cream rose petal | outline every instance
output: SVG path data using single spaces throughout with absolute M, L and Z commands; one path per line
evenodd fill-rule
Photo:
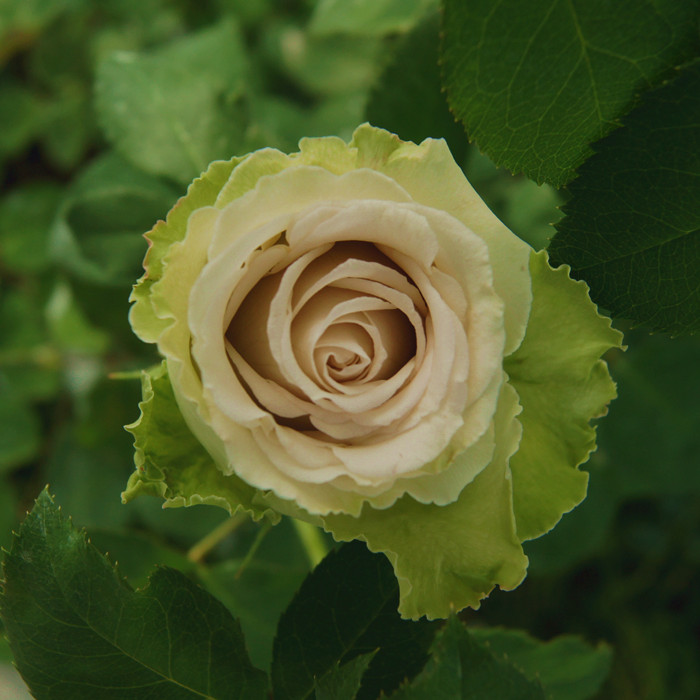
M 137 440 L 137 468 L 128 493 L 158 490 L 170 505 L 209 502 L 262 515 L 267 508 L 322 524 L 338 539 L 363 539 L 391 560 L 400 583 L 402 613 L 411 617 L 444 615 L 454 608 L 475 604 L 495 586 L 513 587 L 521 580 L 526 564 L 520 542 L 545 531 L 583 496 L 586 476 L 575 468 L 595 444 L 589 422 L 615 393 L 599 354 L 620 340 L 596 313 L 582 286 L 550 267 L 498 221 L 468 183 L 443 142 L 428 139 L 417 146 L 367 124 L 357 129 L 349 145 L 337 138 L 303 139 L 298 153 L 288 155 L 270 148 L 211 166 L 151 234 L 145 274 L 134 291 L 131 319 L 139 336 L 158 345 L 167 362 L 144 383 L 143 419 L 132 427 Z M 176 454 L 178 431 L 191 431 L 187 465 Z M 564 320 L 552 336 L 551 315 L 560 312 Z M 590 346 L 569 340 L 582 334 L 592 337 Z M 547 430 L 553 420 L 568 429 Z

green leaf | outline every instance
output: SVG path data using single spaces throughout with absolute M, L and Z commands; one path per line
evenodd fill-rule
M 334 668 L 362 655 L 379 649 L 364 677 L 359 699 L 376 698 L 380 691 L 387 693 L 396 688 L 405 677 L 414 675 L 427 660 L 427 649 L 435 630 L 434 624 L 423 621 L 412 623 L 402 620 L 396 612 L 398 601 L 398 586 L 390 565 L 384 557 L 370 554 L 362 543 L 354 542 L 330 553 L 306 580 L 280 621 L 275 641 L 272 671 L 272 681 L 276 700 L 293 700 L 312 697 L 316 680 Z
M 88 85 L 80 85 L 71 83 L 58 93 L 50 109 L 51 117 L 43 133 L 42 144 L 49 160 L 59 168 L 65 170 L 70 170 L 76 167 L 84 157 L 97 131 Z
M 4 158 L 15 156 L 25 148 L 42 130 L 45 124 L 45 106 L 43 102 L 32 90 L 18 82 L 3 78 L 0 82 L 0 122 L 2 126 L 0 133 L 0 163 Z M 0 44 L 2 32 L 0 28 Z M 0 60 L 2 53 L 0 49 Z
M 146 245 L 141 234 L 145 231 L 171 207 L 178 194 L 161 181 L 138 170 L 113 153 L 106 153 L 88 166 L 70 186 L 51 231 L 50 242 L 52 258 L 67 270 L 92 284 L 125 286 L 137 276 Z
M 602 432 L 599 428 L 598 449 L 586 466 L 586 470 L 589 474 L 588 486 L 585 500 L 571 512 L 565 514 L 554 529 L 545 536 L 524 543 L 524 550 L 529 560 L 529 571 L 531 576 L 536 576 L 560 574 L 589 559 L 604 549 L 607 543 L 614 516 L 620 504 L 620 492 L 616 485 L 617 479 L 615 472 L 622 466 L 618 463 L 602 466 L 600 457 L 608 450 Z M 608 422 L 609 416 L 601 424 L 600 428 Z M 616 407 L 617 400 L 611 406 Z
M 515 0 L 476 0 L 466 3 L 461 0 L 444 0 L 444 35 L 443 52 L 444 80 L 451 106 L 469 134 L 497 164 L 525 174 L 539 183 L 544 181 L 559 186 L 570 180 L 578 166 L 590 155 L 589 145 L 614 129 L 640 93 L 661 81 L 674 67 L 698 53 L 697 4 L 683 0 L 620 0 L 613 2 L 578 0 L 526 3 Z
M 116 531 L 113 522 L 106 529 L 90 528 L 90 541 L 100 552 L 104 552 L 133 587 L 147 587 L 149 577 L 156 565 L 170 567 L 189 575 L 195 573 L 196 564 L 174 548 L 160 541 L 151 533 L 133 530 Z M 247 634 L 246 639 L 246 647 L 248 647 Z
M 54 342 L 59 349 L 65 351 L 99 355 L 105 352 L 109 343 L 109 337 L 106 332 L 95 327 L 90 324 L 79 305 L 71 288 L 66 282 L 62 281 L 56 284 L 46 307 L 46 316 L 49 332 Z
M 518 451 L 510 460 L 513 482 L 513 503 L 519 539 L 525 540 L 537 537 L 554 527 L 564 513 L 575 507 L 585 497 L 588 474 L 576 468 L 587 459 L 595 446 L 596 434 L 589 421 L 606 414 L 608 404 L 617 394 L 602 356 L 608 349 L 621 347 L 622 333 L 610 327 L 610 320 L 598 314 L 588 295 L 585 283 L 571 281 L 568 268 L 563 266 L 554 270 L 548 266 L 546 252 L 531 255 L 530 266 L 532 277 L 533 304 L 524 340 L 519 349 L 505 360 L 504 366 L 519 397 L 523 410 L 519 417 L 524 432 Z
M 619 384 L 619 397 L 611 404 L 608 416 L 598 426 L 598 449 L 591 459 L 589 491 L 585 502 L 569 515 L 546 537 L 526 543 L 532 573 L 560 571 L 604 549 L 609 542 L 612 517 L 621 503 L 629 499 L 700 494 L 700 470 L 693 468 L 700 450 L 700 435 L 697 429 L 697 404 L 696 387 L 700 385 L 700 336 L 671 339 L 661 336 L 650 336 L 641 329 L 627 334 L 628 350 L 611 359 L 611 373 Z
M 581 639 L 570 635 L 560 636 L 546 643 L 540 642 L 523 631 L 497 628 L 475 628 L 471 632 L 474 639 L 487 648 L 494 656 L 512 664 L 531 680 L 540 682 L 549 700 L 588 700 L 595 696 L 608 675 L 612 659 L 612 650 L 606 644 L 593 648 Z
M 41 443 L 40 424 L 38 418 L 30 406 L 13 392 L 9 390 L 8 383 L 4 380 L 4 376 L 0 372 L 0 472 L 8 471 L 29 461 L 38 453 Z
M 160 366 L 142 373 L 143 400 L 139 405 L 142 414 L 139 419 L 125 428 L 134 435 L 136 470 L 130 478 L 122 497 L 124 503 L 143 493 L 165 498 L 164 507 L 180 507 L 205 503 L 222 507 L 232 514 L 243 508 L 257 520 L 266 515 L 275 522 L 280 518 L 264 505 L 258 505 L 256 498 L 258 492 L 235 475 L 225 476 L 216 466 L 212 458 L 188 428 L 177 405 L 164 361 Z
M 437 6 L 437 0 L 351 0 L 320 0 L 316 5 L 311 18 L 310 29 L 314 34 L 348 34 L 364 36 L 380 36 L 391 33 L 408 31 L 431 9 Z
M 3 391 L 27 403 L 54 397 L 59 390 L 60 382 L 59 370 L 60 362 L 60 354 L 50 345 L 43 312 L 44 300 L 36 288 L 27 284 L 24 288 L 9 289 L 0 299 L 0 373 Z
M 17 667 L 37 699 L 104 700 L 206 698 L 267 698 L 267 680 L 264 673 L 250 666 L 239 624 L 230 616 L 225 607 L 175 569 L 159 568 L 151 575 L 147 588 L 134 592 L 81 532 L 74 530 L 45 490 L 22 526 L 4 563 L 4 587 L 1 612 Z
M 700 328 L 700 164 L 697 155 L 700 149 L 700 59 L 678 70 L 672 81 L 646 94 L 638 107 L 625 118 L 623 127 L 595 145 L 597 153 L 580 168 L 579 176 L 569 187 L 570 198 L 564 208 L 566 214 L 550 247 L 553 261 L 570 263 L 576 277 L 583 278 L 590 285 L 592 298 L 615 315 L 625 317 L 656 330 L 676 334 L 697 332 Z
M 374 125 L 400 135 L 402 139 L 419 143 L 429 137 L 444 137 L 447 141 L 453 156 L 458 163 L 462 162 L 467 146 L 467 140 L 463 130 L 449 111 L 445 96 L 441 89 L 438 61 L 439 31 L 439 15 L 435 13 L 426 18 L 408 34 L 399 40 L 392 58 L 372 90 L 366 110 L 367 120 Z M 420 110 L 414 107 L 420 103 Z
M 96 86 L 98 115 L 108 138 L 122 154 L 143 171 L 172 178 L 182 183 L 188 183 L 217 158 L 228 158 L 240 150 L 245 124 L 235 99 L 242 94 L 246 63 L 242 40 L 235 25 L 226 20 L 215 27 L 188 36 L 149 54 L 117 52 L 98 65 Z
M 37 183 L 14 189 L 0 202 L 0 257 L 7 268 L 21 273 L 36 273 L 44 270 L 51 264 L 48 252 L 48 239 L 49 229 L 61 198 L 61 188 L 53 183 Z
M 660 336 L 650 336 L 640 330 L 629 337 L 629 350 L 613 364 L 613 374 L 619 382 L 619 399 L 612 404 L 609 416 L 599 426 L 601 452 L 600 459 L 610 473 L 609 487 L 621 498 L 700 493 L 700 471 L 695 467 L 700 449 L 700 435 L 698 431 L 697 388 L 700 384 L 700 337 L 671 339 Z
M 51 452 L 46 465 L 45 479 L 51 483 L 54 493 L 71 513 L 76 523 L 82 527 L 121 527 L 130 515 L 120 502 L 119 491 L 128 472 L 128 435 L 101 435 L 99 439 L 92 434 L 88 440 L 80 434 L 79 427 L 73 422 L 56 431 L 52 437 Z M 92 417 L 89 426 L 94 432 L 96 419 Z M 114 429 L 120 424 L 115 421 Z
M 360 688 L 363 676 L 376 652 L 370 652 L 356 657 L 341 666 L 337 664 L 316 681 L 316 687 L 315 700 L 354 700 Z
M 468 700 L 546 700 L 541 684 L 536 680 L 528 680 L 522 672 L 507 661 L 491 653 L 486 647 L 479 644 L 457 617 L 452 616 L 447 621 L 443 629 L 437 634 L 431 651 L 432 655 L 424 670 L 410 684 L 403 687 L 391 696 L 391 700 L 452 700 L 459 697 Z
M 368 90 L 376 77 L 382 44 L 378 38 L 367 36 L 361 37 L 344 35 L 318 36 L 307 33 L 297 26 L 289 24 L 274 28 L 265 39 L 265 46 L 269 55 L 269 60 L 280 67 L 293 81 L 312 93 L 323 96 L 344 94 Z
M 24 32 L 37 32 L 59 15 L 74 9 L 82 5 L 82 0 L 24 0 L 20 2 L 3 2 L 0 6 L 0 38 L 5 31 Z

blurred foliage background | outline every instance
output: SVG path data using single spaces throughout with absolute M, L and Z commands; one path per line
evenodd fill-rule
M 437 61 L 438 21 L 436 0 L 353 1 L 313 0 L 4 0 L 0 5 L 0 544 L 7 548 L 17 524 L 47 482 L 65 510 L 138 586 L 155 563 L 168 564 L 191 574 L 241 618 L 254 664 L 269 665 L 270 641 L 278 617 L 311 566 L 295 529 L 288 522 L 262 533 L 250 522 L 228 523 L 226 512 L 206 507 L 163 511 L 155 500 L 141 499 L 124 507 L 118 497 L 133 467 L 131 440 L 121 427 L 137 417 L 140 386 L 131 373 L 156 362 L 156 354 L 133 337 L 127 321 L 128 297 L 146 247 L 141 235 L 165 214 L 207 163 L 266 146 L 294 151 L 299 137 L 334 134 L 348 139 L 355 126 L 367 119 L 406 138 L 445 137 L 477 190 L 513 231 L 536 247 L 546 246 L 562 200 L 556 190 L 498 170 L 470 144 L 445 107 Z M 470 625 L 499 624 L 525 629 L 544 640 L 565 632 L 614 646 L 613 668 L 600 699 L 700 698 L 700 439 L 698 401 L 700 345 L 698 338 L 670 339 L 619 325 L 627 334 L 628 351 L 608 358 L 620 393 L 599 429 L 599 450 L 585 467 L 591 474 L 588 499 L 547 536 L 526 546 L 532 566 L 527 581 L 515 593 L 494 593 L 480 611 L 465 615 Z M 28 697 L 12 668 L 9 647 L 0 640 L 0 695 L 6 699 Z

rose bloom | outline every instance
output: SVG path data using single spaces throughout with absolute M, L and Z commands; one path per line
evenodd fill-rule
M 389 133 L 364 124 L 349 145 L 336 138 L 303 139 L 296 155 L 267 149 L 210 168 L 151 234 L 145 274 L 134 292 L 131 323 L 142 340 L 156 342 L 166 364 L 145 376 L 143 418 L 130 428 L 136 434 L 137 468 L 124 497 L 146 490 L 164 496 L 170 505 L 212 503 L 261 515 L 289 514 L 321 525 L 339 539 L 362 539 L 392 561 L 401 585 L 403 615 L 438 617 L 477 602 L 497 584 L 509 589 L 521 582 L 528 564 L 520 543 L 549 529 L 585 495 L 586 474 L 575 469 L 595 445 L 588 419 L 601 414 L 615 391 L 599 355 L 620 340 L 589 302 L 584 284 L 572 282 L 564 268 L 556 272 L 492 214 L 467 181 L 442 140 L 406 143 Z

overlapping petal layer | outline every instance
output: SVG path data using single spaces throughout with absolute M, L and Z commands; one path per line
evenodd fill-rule
M 214 163 L 150 235 L 145 275 L 134 290 L 130 321 L 142 340 L 157 343 L 167 365 L 144 378 L 143 418 L 131 426 L 137 440 L 137 467 L 124 498 L 143 492 L 162 494 L 169 504 L 217 503 L 232 511 L 242 507 L 255 516 L 280 512 L 321 524 L 338 539 L 361 539 L 390 558 L 401 585 L 401 612 L 407 616 L 441 616 L 466 605 L 475 606 L 496 585 L 511 589 L 522 579 L 527 564 L 520 543 L 545 531 L 584 496 L 586 476 L 575 469 L 595 444 L 589 418 L 600 414 L 615 392 L 600 354 L 621 340 L 590 303 L 585 288 L 569 280 L 566 270 L 551 271 L 544 255 L 536 255 L 493 215 L 466 180 L 443 141 L 408 142 L 364 124 L 348 145 L 337 138 L 303 139 L 296 155 L 265 149 L 227 163 Z M 179 430 L 192 457 L 185 465 L 178 456 Z M 556 333 L 546 319 L 555 317 Z
M 208 259 L 193 284 L 187 307 L 192 356 L 200 373 L 203 409 L 226 449 L 225 469 L 234 471 L 256 487 L 272 490 L 314 513 L 359 512 L 363 499 L 385 508 L 405 493 L 413 493 L 410 480 L 442 471 L 452 463 L 454 455 L 479 444 L 473 461 L 466 460 L 459 469 L 462 487 L 486 466 L 494 445 L 487 435 L 500 385 L 504 337 L 502 303 L 493 290 L 488 250 L 482 240 L 451 216 L 409 201 L 370 199 L 325 199 L 286 216 L 268 210 L 268 221 L 260 221 L 261 200 L 280 201 L 273 193 L 286 187 L 286 179 L 275 175 L 219 212 L 210 210 L 198 215 L 214 233 Z M 469 262 L 457 276 L 443 260 L 443 270 L 436 261 L 441 250 L 439 235 L 460 237 Z M 309 180 L 320 184 L 319 198 L 345 191 L 348 178 L 309 168 Z M 414 495 L 430 502 L 454 501 L 460 490 L 431 496 L 422 479 Z M 249 224 L 254 218 L 259 227 L 230 236 L 228 248 L 220 245 L 225 226 Z M 247 454 L 238 434 L 244 428 L 256 449 Z M 202 237 L 196 220 L 182 246 L 186 251 L 191 239 Z M 363 179 L 364 186 L 377 174 L 369 170 Z M 304 178 L 306 168 L 296 168 L 295 175 Z M 386 181 L 379 175 L 375 193 Z

